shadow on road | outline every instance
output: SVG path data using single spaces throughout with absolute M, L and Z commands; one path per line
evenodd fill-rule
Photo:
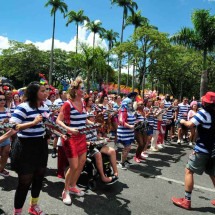
M 205 213 L 207 212 L 208 213 L 215 214 L 215 208 L 213 207 L 202 207 L 200 208 L 192 208 L 191 212 L 192 211 L 193 211 Z
M 84 202 L 80 201 L 76 198 L 73 199 L 73 204 L 79 207 L 83 208 L 86 214 L 95 215 L 93 214 L 100 215 L 110 215 L 108 214 L 116 215 L 121 214 L 125 215 L 129 215 L 132 213 L 131 212 L 128 206 L 130 202 L 129 200 L 118 196 L 123 190 L 123 189 L 127 189 L 129 187 L 125 184 L 120 182 L 118 182 L 111 186 L 107 186 L 103 185 L 99 186 L 97 190 L 93 192 L 97 195 L 93 195 L 87 194 L 84 197 Z

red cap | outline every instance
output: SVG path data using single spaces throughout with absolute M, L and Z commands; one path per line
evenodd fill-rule
M 202 102 L 211 104 L 214 103 L 215 103 L 215 92 L 208 92 L 203 96 L 202 97 Z

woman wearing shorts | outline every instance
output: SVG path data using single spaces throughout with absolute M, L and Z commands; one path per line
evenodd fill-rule
M 72 202 L 69 194 L 73 194 L 79 196 L 83 196 L 84 192 L 79 189 L 76 185 L 78 179 L 84 166 L 86 159 L 87 146 L 86 141 L 86 134 L 80 134 L 78 130 L 86 127 L 87 115 L 83 100 L 84 93 L 84 89 L 83 80 L 78 76 L 75 81 L 72 82 L 69 91 L 69 99 L 63 105 L 59 114 L 56 122 L 61 126 L 67 129 L 70 134 L 71 132 L 71 137 L 64 141 L 63 142 L 63 148 L 69 163 L 69 168 L 65 176 L 65 187 L 62 194 L 63 203 L 68 205 Z

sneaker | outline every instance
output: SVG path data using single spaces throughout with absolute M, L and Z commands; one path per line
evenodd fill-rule
M 213 200 L 212 199 L 211 204 L 215 206 L 215 200 Z
M 126 165 L 132 165 L 132 163 L 127 160 L 125 162 Z
M 194 144 L 191 142 L 189 142 L 189 146 L 192 146 Z
M 154 152 L 158 152 L 160 150 L 156 149 L 158 148 L 152 147 L 149 149 Z
M 134 160 L 136 163 L 140 163 L 141 162 L 140 159 L 135 156 L 134 159 Z
M 120 163 L 118 164 L 118 168 L 121 168 L 123 170 L 127 170 L 127 167 L 125 165 L 125 161 L 124 163 Z
M 9 172 L 4 169 L 0 172 L 0 175 L 4 177 L 8 177 L 9 176 Z
M 85 192 L 81 190 L 76 186 L 74 187 L 70 187 L 69 189 L 69 193 L 75 195 L 79 197 L 81 197 L 85 195 Z
M 28 213 L 32 215 L 46 215 L 40 208 L 37 204 L 35 205 L 31 205 L 29 209 L 28 208 Z
M 52 158 L 56 158 L 57 156 L 57 149 L 55 148 L 53 148 L 52 155 L 51 154 Z
M 157 145 L 158 149 L 163 149 L 164 148 L 162 144 L 159 144 Z
M 149 156 L 146 152 L 142 152 L 141 155 L 141 157 L 146 158 L 150 157 Z
M 178 139 L 177 142 L 178 145 L 181 145 L 181 140 Z
M 63 203 L 67 205 L 70 205 L 72 202 L 71 198 L 69 194 L 69 191 L 64 190 L 62 194 Z
M 191 201 L 188 200 L 184 198 L 178 198 L 172 197 L 172 200 L 173 204 L 174 204 L 182 208 L 189 210 L 191 209 Z
M 112 177 L 111 175 L 112 179 L 110 182 L 106 183 L 106 185 L 111 185 L 118 181 L 118 176 L 113 175 Z

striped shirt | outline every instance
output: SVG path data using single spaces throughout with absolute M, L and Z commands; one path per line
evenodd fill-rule
M 147 120 L 149 124 L 149 125 L 153 127 L 154 125 L 154 118 L 153 113 L 150 113 L 148 117 L 147 116 Z M 145 107 L 144 111 L 147 113 L 151 110 L 147 107 Z
M 97 140 L 97 130 L 95 129 L 91 129 L 93 130 L 89 130 L 91 131 L 87 133 L 86 136 L 86 140 L 89 141 L 93 141 Z
M 126 143 L 132 143 L 134 140 L 134 129 L 132 129 L 122 126 L 119 125 L 117 129 L 117 139 L 119 142 Z M 127 121 L 126 123 L 130 125 L 134 125 L 135 121 L 135 117 L 133 113 L 129 112 L 127 112 Z
M 190 106 L 187 104 L 183 105 L 185 104 L 181 103 L 178 105 L 178 119 L 182 119 L 187 120 L 187 116 L 190 109 Z
M 71 128 L 82 129 L 86 127 L 86 124 L 87 114 L 83 101 L 82 104 L 82 110 L 80 113 L 76 108 L 72 103 L 73 102 L 67 101 L 66 101 L 63 106 L 64 107 L 70 105 L 70 125 L 69 125 Z
M 200 109 L 202 110 L 199 110 L 196 114 L 190 121 L 197 126 L 201 125 L 203 128 L 208 129 L 210 128 L 212 123 L 211 119 L 211 115 L 206 111 L 204 109 Z M 196 152 L 207 153 L 207 154 L 209 153 L 204 144 L 202 140 L 201 139 L 201 134 L 199 134 L 199 136 L 196 141 L 196 145 L 195 145 L 194 149 Z
M 104 120 L 107 120 L 108 118 L 108 112 L 106 112 L 102 115 L 104 116 Z M 107 111 L 108 110 L 107 106 L 103 106 L 105 105 L 101 106 L 103 107 L 103 111 Z
M 28 123 L 33 121 L 37 115 L 42 114 L 43 117 L 46 118 L 48 117 L 50 111 L 47 105 L 41 106 L 38 109 L 38 110 L 34 108 L 34 109 L 30 107 L 28 102 L 21 103 L 23 104 L 18 105 L 11 117 L 10 121 L 15 123 L 20 124 Z M 36 125 L 26 129 L 17 133 L 18 137 L 24 138 L 35 137 L 41 137 L 45 135 L 45 128 L 42 121 Z
M 171 107 L 169 110 L 168 108 L 172 105 L 170 101 L 169 102 L 165 101 L 164 106 L 165 109 L 168 109 L 166 115 L 166 116 L 168 120 L 173 118 L 173 113 Z
M 11 117 L 9 113 L 7 111 L 5 107 L 5 111 L 1 112 L 0 113 L 0 120 L 1 122 L 5 120 L 5 119 L 9 119 Z
M 60 98 L 58 99 L 56 99 L 53 104 L 54 105 L 61 107 L 64 103 L 66 101 L 64 101 Z

